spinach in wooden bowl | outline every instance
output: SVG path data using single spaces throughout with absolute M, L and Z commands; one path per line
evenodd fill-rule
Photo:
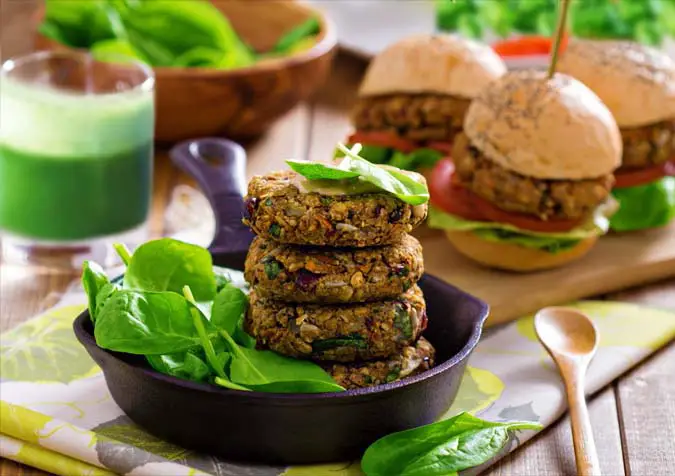
M 255 51 L 237 34 L 224 14 L 210 2 L 205 0 L 92 0 L 88 1 L 60 0 L 46 0 L 45 17 L 39 28 L 41 34 L 63 45 L 90 50 L 95 57 L 102 60 L 129 57 L 155 67 L 204 67 L 220 69 L 231 69 L 245 67 L 267 58 L 289 55 L 312 47 L 320 29 L 319 19 L 311 18 L 282 35 L 268 52 Z

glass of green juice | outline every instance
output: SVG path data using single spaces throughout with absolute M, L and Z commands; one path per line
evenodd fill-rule
M 113 243 L 120 242 L 133 247 L 147 238 L 147 220 L 150 206 L 152 183 L 154 119 L 154 75 L 149 67 L 126 59 L 99 61 L 84 52 L 39 52 L 5 61 L 0 71 L 0 232 L 3 260 L 35 263 L 51 267 L 78 268 L 84 259 L 93 259 L 111 265 L 114 261 Z

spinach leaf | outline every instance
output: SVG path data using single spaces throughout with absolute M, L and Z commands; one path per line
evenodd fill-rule
M 212 306 L 211 317 L 211 323 L 217 328 L 223 330 L 232 336 L 239 325 L 241 325 L 242 319 L 247 309 L 248 301 L 246 294 L 232 283 L 228 283 L 223 288 L 216 296 Z
M 531 422 L 489 422 L 465 413 L 461 413 L 453 418 L 428 425 L 388 435 L 373 443 L 366 451 L 362 460 L 362 468 L 367 476 L 383 476 L 393 474 L 405 476 L 416 476 L 453 475 L 462 470 L 480 465 L 497 455 L 508 440 L 508 431 L 521 430 L 538 430 L 542 428 L 539 424 Z
M 333 381 L 332 377 L 320 367 L 312 362 L 286 357 L 270 351 L 261 351 L 238 346 L 226 332 L 219 332 L 229 347 L 231 356 L 229 364 L 229 381 L 250 388 L 259 387 L 263 392 L 267 388 L 275 388 L 275 391 L 286 388 L 290 391 L 301 387 L 326 389 L 330 387 L 335 391 L 344 390 Z M 296 382 L 287 386 L 277 385 L 272 387 L 268 385 L 282 382 Z
M 87 48 L 99 41 L 114 38 L 114 32 L 106 8 L 105 2 L 94 1 L 46 0 L 45 5 L 45 17 L 39 28 L 40 33 L 60 43 L 77 48 Z
M 172 292 L 152 292 L 122 289 L 112 293 L 97 314 L 94 333 L 97 344 L 103 348 L 115 351 L 141 355 L 168 354 L 188 350 L 201 344 L 200 337 L 195 325 L 195 320 L 191 312 L 191 307 L 183 296 Z M 215 336 L 215 331 L 199 312 L 197 313 L 209 336 Z
M 221 377 L 225 377 L 224 370 L 219 361 L 213 344 L 211 341 L 211 336 L 207 335 L 206 325 L 208 324 L 210 329 L 213 328 L 210 322 L 206 320 L 199 309 L 189 286 L 183 286 L 183 293 L 186 300 L 191 304 L 190 311 L 193 321 L 195 327 L 199 336 L 200 342 L 204 350 L 207 360 L 216 374 Z
M 286 54 L 292 52 L 298 43 L 308 38 L 318 34 L 320 31 L 320 24 L 317 18 L 313 17 L 295 27 L 281 37 L 272 49 L 272 53 Z
M 232 282 L 231 276 L 225 271 L 219 268 L 215 267 L 213 270 L 215 278 L 216 286 L 216 293 L 220 292 L 227 284 Z
M 341 180 L 359 177 L 359 172 L 347 170 L 338 166 L 334 166 L 322 163 L 303 160 L 286 160 L 286 163 L 296 172 L 309 180 Z
M 121 59 L 130 59 L 147 63 L 147 61 L 144 56 L 133 47 L 127 40 L 114 39 L 110 39 L 97 42 L 91 47 L 90 51 L 93 57 L 100 61 L 118 61 Z
M 271 393 L 317 393 L 340 392 L 346 390 L 335 382 L 328 382 L 321 380 L 295 380 L 293 381 L 278 381 L 260 385 L 247 385 L 248 388 L 255 391 Z
M 93 322 L 96 318 L 97 307 L 96 298 L 99 292 L 105 285 L 110 284 L 110 281 L 100 265 L 91 261 L 84 261 L 83 265 L 82 284 L 88 299 L 88 305 L 90 317 Z
M 206 1 L 198 1 L 153 0 L 139 3 L 126 9 L 121 16 L 132 44 L 149 58 L 153 66 L 173 66 L 180 57 L 184 61 L 188 53 L 198 48 L 220 51 L 222 56 L 216 66 L 223 68 L 243 67 L 252 64 L 255 59 L 231 26 L 229 22 L 214 5 Z M 214 60 L 210 57 L 209 62 Z
M 211 374 L 211 370 L 204 360 L 204 356 L 198 356 L 196 352 L 192 351 L 160 355 L 148 355 L 146 358 L 152 367 L 157 371 L 161 373 L 179 378 L 200 382 L 206 380 Z
M 107 283 L 102 286 L 98 291 L 95 297 L 95 303 L 96 315 L 94 319 L 94 323 L 99 314 L 101 310 L 112 295 L 117 292 L 120 288 L 117 284 L 113 283 Z
M 227 379 L 228 378 L 215 377 L 214 382 L 216 384 L 223 387 L 242 391 L 252 391 L 252 390 L 246 387 L 237 384 Z
M 197 301 L 208 301 L 214 299 L 216 292 L 216 283 L 212 265 L 212 257 L 206 248 L 167 238 L 147 242 L 138 247 L 130 259 L 125 277 L 125 287 L 147 291 L 171 291 L 182 295 L 182 286 L 189 286 Z
M 408 173 L 394 167 L 372 164 L 358 155 L 357 151 L 361 150 L 358 144 L 351 149 L 347 148 L 342 144 L 338 144 L 338 148 L 345 156 L 337 167 L 319 163 L 309 163 L 305 161 L 287 161 L 290 167 L 303 176 L 311 180 L 325 179 L 332 180 L 340 180 L 351 177 L 367 182 L 395 196 L 400 200 L 413 205 L 425 204 L 429 199 L 429 194 L 425 181 L 419 181 Z M 302 167 L 298 167 L 298 163 L 302 163 Z M 358 175 L 346 175 L 355 173 Z M 315 165 L 311 168 L 309 164 Z

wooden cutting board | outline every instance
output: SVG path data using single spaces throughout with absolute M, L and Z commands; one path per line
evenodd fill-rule
M 544 306 L 562 304 L 578 299 L 615 291 L 675 276 L 675 222 L 668 227 L 656 230 L 622 234 L 611 234 L 601 238 L 588 255 L 578 261 L 558 269 L 526 274 L 504 272 L 487 269 L 476 264 L 456 252 L 441 232 L 422 228 L 416 234 L 423 245 L 426 271 L 486 301 L 491 307 L 491 314 L 488 320 L 488 326 L 505 322 L 536 311 Z

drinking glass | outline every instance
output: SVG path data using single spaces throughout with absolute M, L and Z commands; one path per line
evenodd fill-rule
M 84 259 L 94 259 L 107 266 L 114 262 L 113 242 L 121 242 L 133 247 L 147 238 L 147 222 L 152 188 L 154 114 L 154 76 L 150 67 L 122 58 L 101 62 L 82 52 L 38 52 L 6 61 L 0 69 L 0 234 L 3 260 L 34 263 L 57 268 L 78 268 Z

